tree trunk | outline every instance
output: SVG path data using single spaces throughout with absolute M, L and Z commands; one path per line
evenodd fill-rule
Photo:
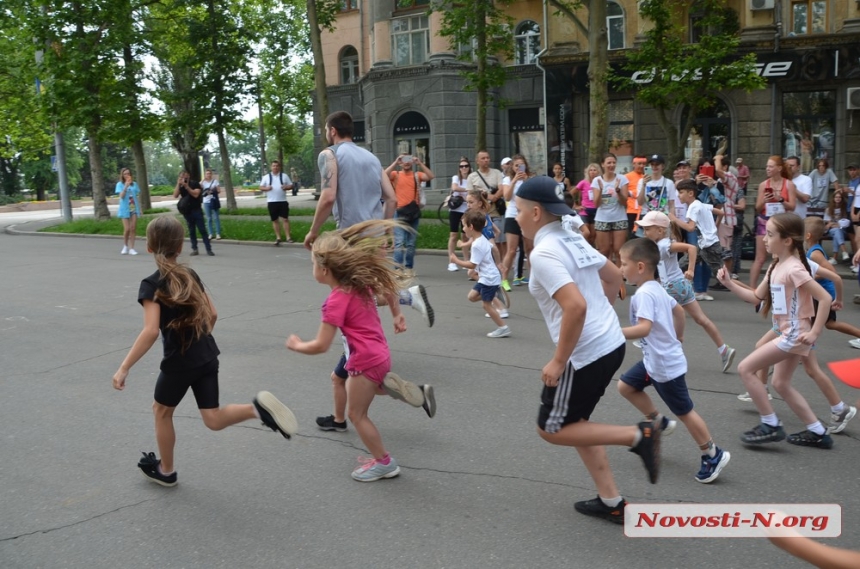
M 220 179 L 226 191 L 227 203 L 227 209 L 234 210 L 237 208 L 236 198 L 232 182 L 231 165 L 230 157 L 227 146 L 223 128 L 219 126 L 216 127 L 220 156 L 222 164 L 222 171 Z
M 143 212 L 152 208 L 148 177 L 147 166 L 146 164 L 143 141 L 138 139 L 133 142 L 132 149 L 135 165 L 136 176 L 135 177 L 140 188 L 140 207 Z
M 261 86 L 258 82 L 257 91 L 258 123 L 259 130 L 260 148 L 261 155 L 260 174 L 261 178 L 265 174 L 266 166 L 268 163 L 266 149 L 266 140 L 263 116 Z
M 329 113 L 325 70 L 321 40 L 321 33 L 317 16 L 315 0 L 307 0 L 308 20 L 310 31 L 311 46 L 314 59 L 314 69 L 315 91 L 319 113 L 319 132 L 324 134 L 325 126 L 325 121 Z
M 589 64 L 587 73 L 589 81 L 590 127 L 588 150 L 588 162 L 601 163 L 601 157 L 608 149 L 608 88 L 607 84 L 608 64 L 608 43 L 606 25 L 606 0 L 590 0 L 589 7 Z
M 103 176 L 103 168 L 101 156 L 101 148 L 98 138 L 99 127 L 97 119 L 89 125 L 88 132 L 88 149 L 92 184 L 94 216 L 97 221 L 104 221 L 110 219 L 110 214 L 106 200 L 105 187 Z
M 475 17 L 477 50 L 477 83 L 476 126 L 475 153 L 487 149 L 487 139 L 486 124 L 488 88 L 484 79 L 488 56 L 486 46 L 487 40 L 486 33 L 486 12 L 484 6 L 481 2 L 476 2 L 477 13 Z

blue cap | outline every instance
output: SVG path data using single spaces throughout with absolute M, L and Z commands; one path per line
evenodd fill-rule
M 517 197 L 539 203 L 545 210 L 554 215 L 560 216 L 567 215 L 572 215 L 575 213 L 564 201 L 564 193 L 563 186 L 559 184 L 556 180 L 547 176 L 536 176 L 525 181 L 519 188 L 516 193 Z

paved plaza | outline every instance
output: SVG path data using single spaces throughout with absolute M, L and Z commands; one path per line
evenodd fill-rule
M 0 234 L 3 294 L 0 311 L 2 352 L 0 464 L 0 568 L 44 567 L 329 568 L 353 567 L 406 568 L 658 567 L 787 568 L 806 566 L 761 539 L 625 539 L 622 527 L 575 513 L 572 502 L 595 497 L 594 485 L 573 449 L 549 446 L 535 432 L 541 369 L 553 352 L 544 322 L 526 287 L 513 289 L 509 339 L 485 338 L 493 326 L 479 306 L 468 303 L 465 272 L 447 273 L 445 256 L 418 255 L 415 266 L 436 310 L 436 325 L 429 330 L 416 312 L 407 309 L 408 332 L 395 336 L 386 310 L 381 313 L 392 350 L 393 370 L 411 381 L 434 384 L 439 411 L 431 421 L 422 410 L 379 397 L 370 412 L 402 470 L 400 477 L 363 485 L 349 478 L 357 457 L 367 455 L 356 432 L 328 433 L 317 430 L 313 418 L 331 411 L 330 371 L 340 351 L 312 357 L 286 351 L 284 341 L 291 332 L 307 338 L 316 334 L 325 288 L 313 281 L 309 254 L 298 245 L 278 248 L 215 242 L 216 256 L 190 259 L 211 292 L 220 317 L 213 333 L 221 350 L 221 403 L 249 402 L 258 390 L 271 390 L 299 417 L 300 434 L 289 442 L 253 421 L 215 433 L 204 428 L 190 393 L 176 411 L 178 487 L 164 489 L 145 480 L 135 467 L 141 452 L 156 450 L 150 405 L 161 352 L 159 343 L 131 370 L 125 392 L 112 390 L 111 377 L 141 329 L 142 311 L 136 301 L 140 280 L 156 269 L 150 255 L 120 256 L 121 239 Z M 685 337 L 691 396 L 718 444 L 732 453 L 732 460 L 715 483 L 703 486 L 693 479 L 699 467 L 699 450 L 682 427 L 664 441 L 662 474 L 657 485 L 649 485 L 638 457 L 617 446 L 608 451 L 621 492 L 630 502 L 673 503 L 839 503 L 842 507 L 843 535 L 825 543 L 860 550 L 860 417 L 835 439 L 833 451 L 779 445 L 743 448 L 737 436 L 759 421 L 754 407 L 735 398 L 744 389 L 734 369 L 770 324 L 729 293 L 711 293 L 718 299 L 703 306 L 739 354 L 730 374 L 720 374 L 720 359 L 706 334 L 689 320 Z M 612 383 L 592 420 L 633 425 L 640 417 Z M 841 334 L 825 331 L 817 349 L 821 362 L 858 357 Z M 829 407 L 800 369 L 794 381 L 820 417 L 829 419 Z M 847 306 L 839 318 L 860 324 L 860 307 L 849 302 L 858 285 L 846 279 Z M 805 428 L 780 400 L 775 407 L 790 433 Z M 854 404 L 860 393 L 838 383 L 846 403 Z M 629 344 L 623 369 L 637 361 L 640 352 Z M 625 326 L 629 301 L 616 305 Z

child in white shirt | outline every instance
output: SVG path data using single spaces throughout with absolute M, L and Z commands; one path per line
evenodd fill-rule
M 685 219 L 678 218 L 675 214 L 670 212 L 670 220 L 683 229 L 689 232 L 699 231 L 698 245 L 699 249 L 699 257 L 708 267 L 714 275 L 723 266 L 723 250 L 717 232 L 717 224 L 714 219 L 715 214 L 718 220 L 723 216 L 723 210 L 714 207 L 710 204 L 706 204 L 697 200 L 696 195 L 698 188 L 695 182 L 691 180 L 682 180 L 677 186 L 679 201 L 687 206 Z

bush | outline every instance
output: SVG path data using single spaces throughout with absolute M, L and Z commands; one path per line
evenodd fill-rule
M 174 186 L 164 185 L 152 185 L 150 188 L 150 196 L 172 196 L 174 190 Z

